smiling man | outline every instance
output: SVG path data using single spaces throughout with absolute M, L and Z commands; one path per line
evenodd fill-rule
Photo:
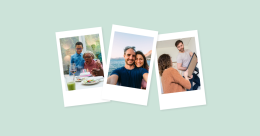
M 184 72 L 185 71 L 186 71 L 189 64 L 192 56 L 194 54 L 189 50 L 184 50 L 184 46 L 183 41 L 179 40 L 178 39 L 175 43 L 175 45 L 179 51 L 177 58 L 177 66 L 178 70 L 180 70 Z M 197 76 L 198 75 L 193 73 L 191 79 L 189 79 L 191 84 L 191 89 L 187 91 L 193 90 L 197 90 L 197 89 L 200 85 L 200 78 Z M 192 83 L 194 82 L 195 84 Z
M 74 63 L 77 69 L 77 73 L 76 71 L 75 76 L 79 76 L 80 74 L 81 69 L 83 69 L 84 65 L 84 63 L 85 59 L 84 61 L 82 51 L 83 47 L 83 44 L 81 42 L 77 42 L 75 45 L 76 53 L 71 56 L 71 65 Z M 70 73 L 69 71 L 70 75 L 72 75 L 71 71 Z
M 113 71 L 112 72 L 110 77 L 108 77 L 107 82 L 108 84 L 112 84 L 116 85 L 117 84 L 123 86 L 137 88 L 141 89 L 141 83 L 143 78 L 147 83 L 148 73 L 148 71 L 144 68 L 138 68 L 134 66 L 136 54 L 135 47 L 133 47 L 127 46 L 124 50 L 124 52 L 125 66 L 118 68 Z

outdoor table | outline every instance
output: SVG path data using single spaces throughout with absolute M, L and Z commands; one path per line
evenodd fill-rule
M 90 88 L 103 87 L 103 81 L 99 81 L 98 83 L 94 84 L 87 84 L 89 85 L 82 84 L 82 81 L 78 82 L 75 82 L 76 88 L 76 90 L 86 89 L 86 90 Z M 94 77 L 93 76 L 89 77 L 84 77 L 82 78 L 87 78 L 87 80 L 96 79 L 100 79 L 104 80 L 104 77 L 102 76 L 98 76 Z M 66 81 L 68 80 L 73 81 L 73 76 L 66 75 L 64 76 Z M 66 91 L 68 91 L 67 84 L 66 86 Z M 76 81 L 76 78 L 75 79 Z

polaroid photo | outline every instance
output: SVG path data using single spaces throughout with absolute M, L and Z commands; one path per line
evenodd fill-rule
M 177 108 L 202 105 L 206 105 L 206 101 L 202 68 L 200 51 L 199 44 L 198 36 L 198 32 L 196 30 L 194 31 L 181 32 L 175 33 L 165 34 L 161 34 L 158 36 L 158 40 L 156 48 L 156 55 L 155 66 L 157 81 L 158 93 L 160 105 L 160 110 L 170 109 Z M 193 72 L 191 73 L 189 77 L 189 72 Z
M 108 73 L 105 74 L 104 82 L 105 82 L 104 89 L 102 93 L 102 98 L 117 101 L 135 104 L 143 105 L 147 105 L 147 103 L 149 92 L 151 76 L 155 54 L 153 51 L 155 51 L 158 33 L 157 31 L 146 30 L 142 29 L 123 26 L 113 25 L 111 35 L 110 41 L 109 50 L 107 61 L 108 66 L 107 69 Z
M 56 32 L 56 37 L 58 54 L 60 71 L 61 80 L 64 103 L 64 107 L 80 105 L 98 103 L 104 102 L 108 102 L 110 100 L 105 100 L 101 98 L 102 91 L 104 83 L 104 73 L 106 73 L 106 67 L 104 47 L 101 27 L 93 28 L 60 32 Z

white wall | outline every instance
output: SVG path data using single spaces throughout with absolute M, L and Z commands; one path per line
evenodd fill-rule
M 169 47 L 161 48 L 157 48 L 157 62 L 159 57 L 160 57 L 160 55 L 164 54 L 168 54 L 172 57 L 172 61 L 175 62 L 176 62 L 177 55 L 178 53 L 178 49 L 177 51 L 175 46 L 173 47 Z
M 157 52 L 156 50 L 157 54 L 157 61 L 160 56 L 160 55 L 164 54 L 168 54 L 172 57 L 172 61 L 175 62 L 177 61 L 177 56 L 179 51 L 178 50 L 175 46 L 175 43 L 178 39 L 174 39 L 174 40 L 161 41 L 157 42 L 157 48 L 156 46 Z M 184 49 L 188 49 L 197 54 L 195 42 L 195 37 L 191 37 L 187 38 L 180 39 L 181 40 L 182 40 L 184 44 Z
M 197 54 L 195 41 L 195 37 L 191 37 L 186 49 L 192 50 L 191 51 L 196 53 Z

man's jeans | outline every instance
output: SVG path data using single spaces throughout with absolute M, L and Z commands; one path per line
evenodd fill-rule
M 197 89 L 200 85 L 200 78 L 197 76 L 198 75 L 193 73 L 193 78 L 189 80 L 191 84 L 191 88 L 188 90 L 187 88 L 187 91 L 197 90 Z M 194 81 L 195 84 L 193 84 Z

